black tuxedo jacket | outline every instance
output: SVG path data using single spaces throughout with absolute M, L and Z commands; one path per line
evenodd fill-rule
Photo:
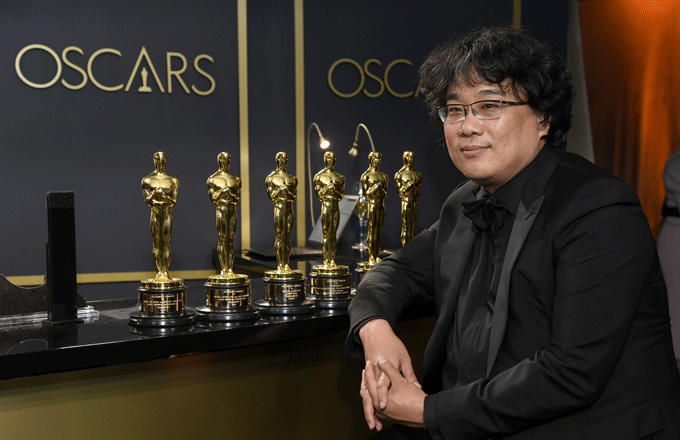
M 556 152 L 548 145 L 540 152 L 542 165 L 524 186 L 501 271 L 489 341 L 488 363 L 485 377 L 468 385 L 442 391 L 441 375 L 456 308 L 461 280 L 476 233 L 471 221 L 463 215 L 461 203 L 472 199 L 479 186 L 469 180 L 457 188 L 444 203 L 439 221 L 365 275 L 349 308 L 351 322 L 348 346 L 352 354 L 362 356 L 358 329 L 370 319 L 385 318 L 394 326 L 402 309 L 418 295 L 427 295 L 435 300 L 438 319 L 424 356 L 425 421 L 433 438 L 461 439 L 478 438 L 541 439 L 680 439 L 680 382 L 672 348 L 666 291 L 649 226 L 634 192 L 614 177 L 577 155 Z

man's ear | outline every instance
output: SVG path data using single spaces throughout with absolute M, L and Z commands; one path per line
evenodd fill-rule
M 541 135 L 541 139 L 542 138 L 548 134 L 551 120 L 550 119 L 545 113 L 542 113 L 538 115 L 540 118 L 538 123 L 539 125 L 539 130 L 544 132 L 545 133 Z

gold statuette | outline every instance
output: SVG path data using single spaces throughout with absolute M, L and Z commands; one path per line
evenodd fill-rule
M 379 257 L 381 244 L 381 231 L 384 221 L 384 215 L 385 209 L 384 202 L 387 192 L 388 180 L 388 176 L 379 170 L 381 162 L 382 154 L 378 152 L 373 152 L 369 154 L 369 168 L 362 175 L 360 179 L 362 186 L 363 193 L 368 200 L 368 226 L 367 243 L 369 260 L 357 264 L 358 271 L 367 271 L 380 261 Z
M 256 303 L 259 307 L 262 313 L 287 314 L 307 312 L 309 308 L 305 296 L 305 285 L 306 279 L 302 271 L 291 269 L 289 264 L 291 249 L 291 234 L 294 222 L 294 216 L 293 205 L 296 200 L 298 180 L 293 174 L 287 172 L 288 154 L 282 151 L 276 154 L 277 169 L 268 175 L 265 181 L 268 195 L 274 206 L 275 241 L 274 248 L 277 261 L 277 269 L 264 272 L 265 300 Z
M 324 157 L 325 168 L 316 174 L 313 181 L 316 194 L 321 203 L 322 241 L 322 251 L 324 264 L 312 267 L 310 276 L 311 280 L 311 295 L 316 301 L 316 306 L 326 308 L 347 306 L 350 298 L 351 284 L 351 278 L 348 266 L 338 265 L 334 262 L 337 249 L 337 231 L 340 215 L 339 202 L 343 198 L 346 180 L 344 176 L 335 170 L 336 156 L 334 152 L 325 152 Z
M 156 152 L 154 156 L 155 171 L 142 179 L 142 187 L 146 203 L 151 209 L 150 223 L 153 240 L 153 258 L 156 269 L 156 276 L 151 279 L 143 280 L 139 289 L 139 312 L 132 312 L 130 321 L 132 325 L 155 327 L 162 327 L 184 325 L 193 322 L 195 313 L 186 310 L 185 295 L 186 289 L 182 279 L 170 277 L 168 272 L 171 255 L 170 242 L 172 230 L 172 209 L 177 201 L 179 182 L 176 178 L 166 173 L 166 167 L 167 155 L 162 152 Z
M 217 158 L 219 170 L 209 177 L 206 184 L 211 201 L 216 207 L 216 224 L 218 239 L 217 249 L 220 266 L 220 273 L 209 277 L 205 285 L 207 289 L 206 306 L 197 308 L 198 318 L 210 321 L 238 321 L 257 318 L 258 311 L 250 307 L 250 278 L 246 275 L 236 274 L 233 269 L 235 255 L 234 240 L 237 223 L 236 206 L 239 202 L 242 183 L 240 178 L 229 171 L 231 155 L 223 151 Z
M 420 194 L 422 182 L 422 174 L 413 169 L 414 153 L 406 150 L 403 154 L 403 158 L 404 166 L 394 175 L 398 193 L 402 200 L 401 205 L 402 228 L 400 237 L 402 246 L 407 243 L 415 237 L 415 227 L 418 217 L 419 208 L 418 203 L 418 198 Z

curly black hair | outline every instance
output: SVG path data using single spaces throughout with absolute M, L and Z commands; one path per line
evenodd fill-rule
M 518 100 L 521 93 L 530 107 L 550 121 L 550 127 L 545 139 L 558 151 L 565 149 L 567 133 L 571 126 L 571 111 L 573 96 L 571 77 L 562 59 L 559 48 L 527 28 L 497 27 L 477 30 L 461 38 L 438 47 L 430 54 L 418 71 L 422 82 L 421 91 L 430 110 L 431 121 L 439 130 L 443 129 L 443 124 L 437 113 L 437 108 L 446 104 L 447 89 L 451 85 L 465 84 L 472 85 L 483 83 L 502 85 L 505 80 L 509 80 L 510 89 Z

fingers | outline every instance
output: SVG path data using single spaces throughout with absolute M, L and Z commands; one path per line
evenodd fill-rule
M 367 361 L 366 366 L 364 370 L 364 374 L 366 381 L 367 390 L 373 405 L 375 408 L 379 408 L 379 403 L 377 391 L 377 381 L 375 375 L 374 365 L 371 361 Z
M 382 410 L 385 409 L 387 402 L 387 396 L 389 387 L 391 382 L 389 377 L 384 373 L 386 372 L 381 372 L 380 376 L 378 380 L 376 389 L 377 399 L 379 403 L 378 409 Z
M 421 385 L 418 381 L 411 362 L 410 358 L 408 358 L 404 360 L 403 359 L 400 367 L 402 375 L 410 382 L 417 386 L 417 387 L 422 389 Z
M 379 432 L 382 428 L 382 424 L 378 418 L 376 417 L 375 410 L 367 385 L 366 376 L 366 369 L 362 371 L 362 378 L 360 394 L 362 398 L 362 402 L 364 413 L 365 419 L 370 430 L 375 429 Z M 367 368 L 370 369 L 368 365 L 367 364 Z
M 396 381 L 403 377 L 402 375 L 392 363 L 382 356 L 378 356 L 378 365 L 381 371 L 392 381 Z
M 362 379 L 361 383 L 360 396 L 362 397 L 362 401 L 365 419 L 370 430 L 375 429 L 375 422 L 374 411 L 371 399 L 370 398 L 366 384 L 365 373 L 365 369 L 362 372 Z

